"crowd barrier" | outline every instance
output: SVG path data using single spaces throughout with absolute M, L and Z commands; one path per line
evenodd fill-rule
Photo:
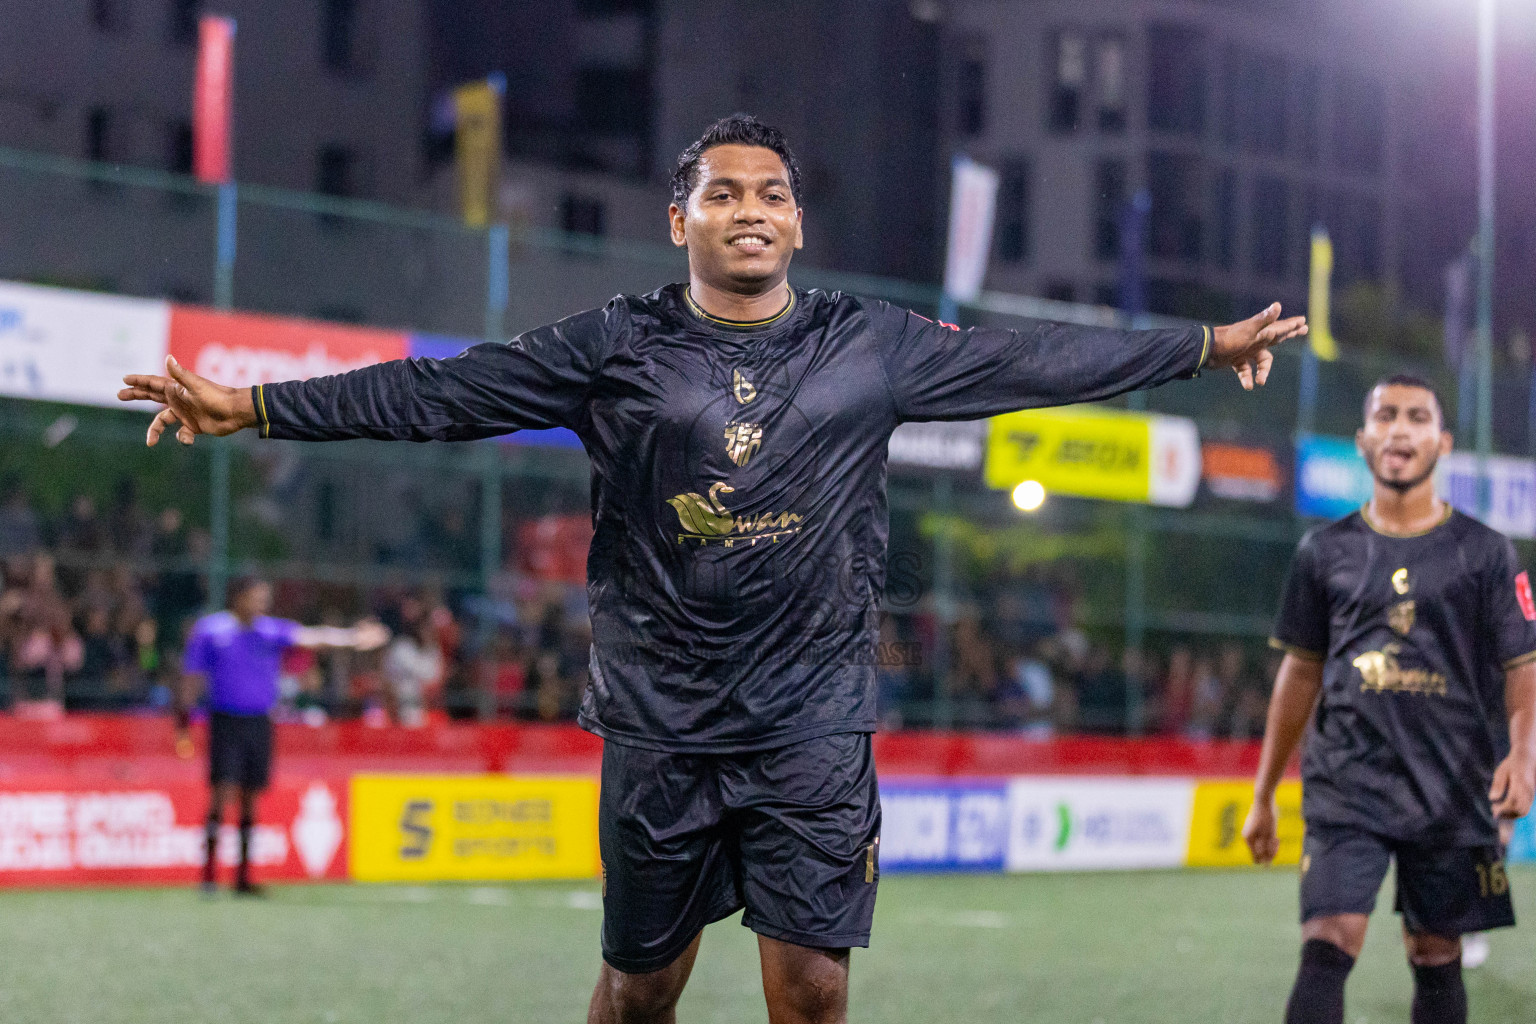
M 412 882 L 594 877 L 599 873 L 596 822 L 601 741 L 571 726 L 434 724 L 410 730 L 343 723 L 321 726 L 279 725 L 276 781 L 261 803 L 252 859 L 265 879 Z M 879 860 L 883 872 L 1014 871 L 1238 867 L 1249 863 L 1240 832 L 1249 807 L 1257 744 L 1084 737 L 1033 740 L 995 734 L 883 733 L 875 738 L 884 816 Z M 206 790 L 201 759 L 178 759 L 166 719 L 91 716 L 35 721 L 0 717 L 0 887 L 99 884 L 184 884 L 194 879 L 202 854 Z M 1299 782 L 1289 780 L 1280 791 L 1281 865 L 1299 861 L 1302 831 Z M 1536 860 L 1536 822 L 1519 822 L 1510 860 Z M 219 859 L 232 863 L 236 837 L 228 826 L 220 838 Z

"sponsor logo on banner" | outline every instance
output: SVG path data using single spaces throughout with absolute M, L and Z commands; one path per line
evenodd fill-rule
M 1267 502 L 1275 500 L 1281 493 L 1283 481 L 1280 465 L 1274 453 L 1267 448 L 1218 443 L 1207 443 L 1202 446 L 1202 470 L 1205 483 L 1212 495 L 1229 500 Z
M 1536 461 L 1504 456 L 1489 456 L 1486 460 L 1486 478 L 1489 483 L 1490 506 L 1485 516 L 1479 510 L 1480 490 L 1479 458 L 1474 454 L 1455 452 L 1440 459 L 1437 468 L 1437 489 L 1442 498 L 1465 513 L 1478 517 L 1491 527 L 1511 537 L 1526 539 L 1536 538 Z
M 984 470 L 987 486 L 1008 490 L 1025 480 L 1036 480 L 1050 492 L 1085 497 L 1183 507 L 1192 503 L 1200 480 L 1201 462 L 1198 432 L 1193 421 L 1185 418 L 1096 408 L 1080 409 L 1027 410 L 991 418 Z
M 884 871 L 972 871 L 1001 870 L 1004 864 L 1008 837 L 1008 805 L 1005 785 L 999 784 L 988 786 L 909 783 L 898 781 L 881 784 L 882 823 L 879 867 Z
M 237 387 L 335 374 L 406 356 L 408 339 L 403 333 L 252 314 L 223 312 L 195 307 L 176 306 L 170 318 L 170 351 L 183 366 L 220 383 Z
M 1298 442 L 1296 453 L 1295 508 L 1299 515 L 1328 519 L 1341 518 L 1362 507 L 1373 495 L 1373 478 L 1352 439 L 1313 435 L 1304 437 Z
M 1073 779 L 1040 777 L 1014 779 L 1008 787 L 1009 825 L 1006 865 L 1008 871 L 1159 868 L 1183 865 L 1189 840 L 1194 783 L 1186 780 L 1152 780 L 1133 778 Z
M 196 878 L 203 862 L 207 789 L 198 782 L 155 787 L 0 789 L 0 886 L 73 885 L 95 883 L 187 883 Z M 291 881 L 344 877 L 345 858 L 344 793 L 326 780 L 279 779 L 258 804 L 258 821 L 252 837 L 251 860 L 263 879 Z M 238 860 L 238 829 L 232 822 L 221 829 L 216 855 L 220 865 L 233 866 Z
M 891 466 L 908 466 L 930 469 L 975 471 L 981 467 L 987 428 L 985 421 L 962 421 L 958 422 L 921 422 L 903 423 L 897 426 L 889 441 L 888 460 Z
M 1536 862 L 1536 814 L 1531 814 L 1515 822 L 1506 860 L 1512 863 L 1527 863 Z
M 598 783 L 596 779 L 519 777 L 492 775 L 401 775 L 354 775 L 351 786 L 350 875 L 355 881 L 458 881 L 596 877 L 598 873 L 597 816 Z
M 1253 786 L 1251 781 L 1201 782 L 1196 785 L 1189 842 L 1187 864 L 1197 867 L 1230 867 L 1252 865 L 1253 861 L 1241 832 L 1252 804 Z M 1301 784 L 1297 781 L 1284 781 L 1277 790 L 1279 849 L 1274 864 L 1289 865 L 1300 863 L 1304 828 L 1301 807 Z
M 998 172 L 963 156 L 956 156 L 952 162 L 952 191 L 944 283 L 944 292 L 950 299 L 961 302 L 972 302 L 978 297 L 985 277 L 990 251 L 999 179 Z
M 163 365 L 170 308 L 166 302 L 111 296 L 49 287 L 0 282 L 0 395 L 101 406 L 120 406 L 116 396 L 123 374 L 155 371 Z

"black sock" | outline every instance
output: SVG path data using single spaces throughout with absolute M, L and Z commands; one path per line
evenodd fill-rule
M 1343 1024 L 1345 982 L 1355 962 L 1354 958 L 1337 946 L 1324 940 L 1312 939 L 1304 942 L 1299 970 L 1286 1011 L 1285 1024 Z
M 1450 963 L 1436 966 L 1412 965 L 1415 985 L 1411 1014 L 1412 1024 L 1466 1024 L 1468 1017 L 1468 1002 L 1462 975 L 1462 965 L 1459 957 Z
M 249 871 L 249 859 L 251 835 L 254 822 L 253 817 L 242 816 L 239 823 L 239 861 L 237 877 L 237 885 L 244 887 L 250 884 Z
M 220 821 L 217 814 L 210 813 L 206 821 L 205 830 L 205 855 L 202 876 L 202 881 L 206 884 L 212 884 L 216 876 L 216 854 Z

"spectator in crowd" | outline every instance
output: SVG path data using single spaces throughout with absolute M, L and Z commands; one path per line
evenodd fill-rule
M 950 670 L 947 683 L 947 694 L 956 705 L 959 722 L 970 724 L 984 724 L 987 718 L 987 708 L 996 697 L 998 686 L 998 658 L 993 642 L 982 626 L 977 611 L 968 607 L 961 615 L 951 633 Z
M 1012 658 L 1000 692 L 999 712 L 1004 726 L 1031 738 L 1046 739 L 1054 734 L 1059 713 L 1056 688 L 1051 669 L 1043 650 L 1043 644 L 1037 644 L 1029 652 Z
M 11 473 L 0 479 L 0 558 L 29 555 L 41 546 L 42 537 L 38 517 L 18 479 Z
M 1191 711 L 1183 733 L 1186 738 L 1199 741 L 1206 741 L 1215 737 L 1225 704 L 1226 694 L 1222 679 L 1207 656 L 1196 659 L 1194 666 Z
M 1168 657 L 1168 665 L 1160 695 L 1157 720 L 1160 732 L 1169 735 L 1181 735 L 1187 727 L 1193 711 L 1195 684 L 1195 670 L 1193 653 L 1189 647 L 1181 644 L 1173 648 Z
M 401 602 L 400 628 L 385 651 L 382 669 L 386 702 L 392 721 L 408 727 L 419 727 L 426 722 L 425 702 L 442 680 L 444 665 L 442 652 L 438 644 L 430 610 L 417 598 L 409 597 Z

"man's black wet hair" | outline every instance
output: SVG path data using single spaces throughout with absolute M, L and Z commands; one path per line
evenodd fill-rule
M 765 124 L 749 114 L 737 113 L 721 119 L 709 126 L 700 138 L 685 149 L 678 157 L 671 179 L 672 200 L 680 208 L 686 207 L 688 198 L 697 184 L 698 164 L 704 152 L 716 146 L 734 144 L 764 147 L 773 151 L 780 157 L 786 169 L 790 191 L 797 205 L 802 205 L 800 169 L 783 133 L 779 129 Z
M 1380 378 L 1367 393 L 1363 403 L 1362 413 L 1364 418 L 1369 418 L 1372 396 L 1377 388 L 1385 386 L 1406 386 L 1428 391 L 1434 399 L 1437 412 L 1443 426 L 1445 421 L 1444 407 L 1437 389 L 1426 379 L 1413 374 L 1399 373 Z

